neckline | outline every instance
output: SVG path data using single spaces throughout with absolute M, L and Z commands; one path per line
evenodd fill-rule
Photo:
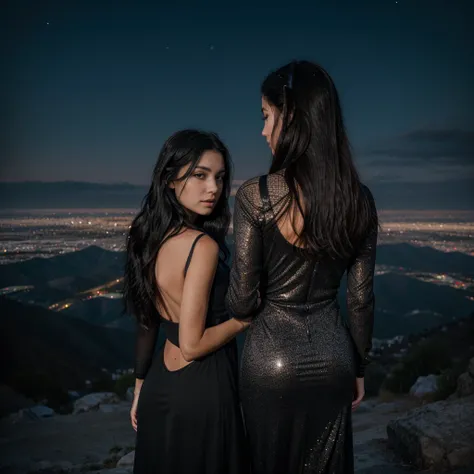
M 274 226 L 277 233 L 280 237 L 287 245 L 293 247 L 291 248 L 296 249 L 300 251 L 306 251 L 307 249 L 307 247 L 303 247 L 293 244 L 286 239 L 286 238 L 281 231 L 277 223 L 275 222 L 274 221 Z

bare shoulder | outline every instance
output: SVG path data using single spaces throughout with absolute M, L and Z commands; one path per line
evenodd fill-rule
M 210 235 L 205 234 L 199 240 L 196 244 L 195 248 L 194 253 L 203 256 L 204 258 L 208 258 L 218 256 L 219 251 L 219 247 L 216 241 L 209 236 Z M 198 235 L 203 234 L 198 232 L 195 238 L 194 236 L 193 242 Z
M 188 254 L 193 244 L 199 236 L 203 234 L 203 232 L 195 229 L 186 229 L 175 236 L 171 237 L 168 241 L 170 249 L 181 254 Z M 205 234 L 196 242 L 194 250 L 194 255 L 203 254 L 208 257 L 218 253 L 219 249 L 218 244 L 209 235 Z
M 208 235 L 201 232 L 193 232 L 190 237 L 186 251 L 186 255 L 189 255 L 191 251 L 193 243 L 196 242 L 192 253 L 186 280 L 195 282 L 203 278 L 202 282 L 207 281 L 213 277 L 218 262 L 219 254 L 219 247 L 216 241 Z M 197 237 L 200 239 L 196 241 Z

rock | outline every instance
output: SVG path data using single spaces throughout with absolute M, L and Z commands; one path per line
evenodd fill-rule
M 85 412 L 92 410 L 98 410 L 101 404 L 113 404 L 121 402 L 119 398 L 115 393 L 111 392 L 100 392 L 98 393 L 92 393 L 85 396 L 75 401 L 74 405 L 73 414 L 77 414 Z
M 42 418 L 47 418 L 55 415 L 55 411 L 46 406 L 42 405 L 37 405 L 32 407 L 28 408 L 21 409 L 15 414 L 10 415 L 10 421 L 15 423 L 21 420 L 38 420 Z
M 80 398 L 80 394 L 76 391 L 72 390 L 70 390 L 68 391 L 68 395 L 71 401 L 72 400 L 78 400 L 76 399 Z
M 410 390 L 410 394 L 420 398 L 426 395 L 431 394 L 437 391 L 438 387 L 437 376 L 432 374 L 431 375 L 418 377 L 415 383 Z
M 474 395 L 460 399 L 432 403 L 410 411 L 404 416 L 390 422 L 387 427 L 388 438 L 391 445 L 400 456 L 408 462 L 417 466 L 422 469 L 433 468 L 443 470 L 470 466 L 474 461 L 474 425 L 472 421 L 474 417 Z
M 119 459 L 123 457 L 130 452 L 130 449 L 125 448 L 121 448 L 116 454 L 117 459 Z
M 121 468 L 128 467 L 133 467 L 134 461 L 135 451 L 131 451 L 126 455 L 121 458 L 117 463 L 117 467 L 123 467 Z
M 459 376 L 457 383 L 456 395 L 459 397 L 465 397 L 474 394 L 474 379 L 469 372 L 465 372 Z
M 42 405 L 37 405 L 27 409 L 29 411 L 39 418 L 42 418 L 54 416 L 55 414 L 54 410 L 49 407 Z
M 127 401 L 132 402 L 133 402 L 134 396 L 134 387 L 129 387 L 126 392 L 126 393 L 125 397 Z
M 468 367 L 468 372 L 473 378 L 474 376 L 474 356 L 472 359 L 471 357 Z

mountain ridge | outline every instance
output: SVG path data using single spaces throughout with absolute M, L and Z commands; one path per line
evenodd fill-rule
M 54 386 L 59 386 L 63 389 L 79 389 L 85 386 L 85 380 L 101 377 L 104 368 L 110 371 L 132 367 L 134 362 L 134 335 L 126 330 L 95 326 L 79 319 L 67 317 L 39 306 L 27 305 L 0 296 L 0 326 L 1 340 L 2 382 L 28 396 L 25 386 L 35 380 L 43 379 Z

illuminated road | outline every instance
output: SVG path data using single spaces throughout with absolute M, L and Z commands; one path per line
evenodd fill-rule
M 13 286 L 0 289 L 0 295 L 5 295 L 19 292 L 28 291 L 35 288 L 33 287 L 35 286 L 28 286 L 24 285 L 26 286 Z
M 98 297 L 107 297 L 113 299 L 118 298 L 119 293 L 103 293 L 107 289 L 113 287 L 117 285 L 123 281 L 123 277 L 118 279 L 115 279 L 100 286 L 95 287 L 82 292 L 78 294 L 78 298 L 72 298 L 55 303 L 49 306 L 48 309 L 53 310 L 58 312 L 71 307 L 78 299 L 82 301 L 87 300 Z

